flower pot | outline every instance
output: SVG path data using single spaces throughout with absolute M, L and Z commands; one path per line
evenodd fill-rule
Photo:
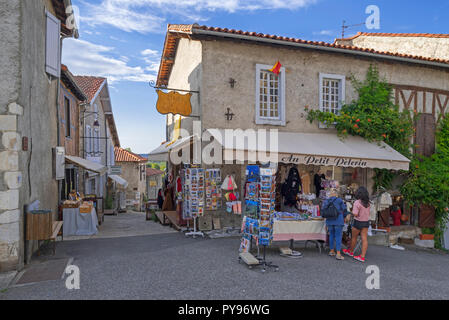
M 432 234 L 420 234 L 420 237 L 419 235 L 420 240 L 434 240 L 434 235 Z

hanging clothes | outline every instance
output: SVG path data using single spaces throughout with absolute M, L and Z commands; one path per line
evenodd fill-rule
M 302 193 L 305 194 L 310 194 L 311 192 L 311 180 L 310 175 L 306 172 L 304 172 L 301 176 L 300 178 L 302 183 Z
M 319 198 L 320 194 L 320 192 L 323 188 L 321 184 L 322 177 L 317 173 L 314 176 L 314 182 L 316 197 Z
M 282 190 L 281 191 L 282 195 L 284 198 L 284 204 L 287 206 L 296 206 L 297 200 L 297 196 L 301 191 L 301 185 L 302 185 L 300 176 L 298 171 L 296 167 L 292 167 L 289 171 L 289 173 L 287 179 L 282 186 Z

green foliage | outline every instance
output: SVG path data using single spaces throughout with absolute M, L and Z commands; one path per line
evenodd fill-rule
M 113 200 L 111 195 L 108 195 L 105 200 L 105 209 L 109 210 L 112 209 L 113 209 Z
M 384 142 L 405 156 L 411 159 L 411 148 L 410 139 L 414 132 L 413 121 L 413 117 L 409 111 L 399 111 L 399 107 L 392 102 L 392 88 L 386 81 L 379 78 L 379 73 L 376 67 L 371 65 L 368 70 L 365 81 L 359 81 L 352 76 L 352 83 L 358 94 L 358 100 L 354 100 L 349 104 L 343 105 L 339 114 L 337 115 L 330 112 L 325 112 L 318 110 L 306 110 L 308 113 L 307 119 L 311 122 L 318 121 L 325 124 L 329 127 L 336 127 L 339 136 L 343 138 L 349 135 L 360 136 L 371 142 Z M 393 179 L 395 174 L 388 170 L 384 170 L 376 169 L 374 179 L 376 191 L 379 187 L 389 188 Z
M 147 167 L 152 168 L 163 171 L 165 171 L 166 167 L 166 162 L 148 162 L 147 165 Z
M 413 205 L 426 204 L 435 207 L 435 236 L 436 246 L 440 247 L 443 234 L 449 218 L 449 117 L 445 117 L 440 120 L 439 127 L 437 133 L 437 146 L 436 153 L 429 157 L 420 157 L 413 160 L 411 164 L 411 168 L 409 178 L 401 189 L 402 195 Z

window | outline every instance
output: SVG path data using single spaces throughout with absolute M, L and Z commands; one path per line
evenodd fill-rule
M 86 127 L 85 134 L 85 139 L 84 137 L 85 145 L 85 154 L 89 156 L 92 151 L 92 140 L 91 138 L 92 134 L 91 127 L 87 125 Z
M 94 130 L 93 142 L 94 148 L 93 152 L 95 153 L 95 157 L 96 156 L 100 153 L 99 138 L 99 130 L 97 129 Z
M 273 67 L 268 65 L 258 65 L 256 67 L 256 124 L 285 125 L 285 68 L 281 68 L 281 71 L 279 75 L 274 74 L 274 73 L 268 70 Z
M 71 119 L 70 100 L 66 97 L 64 97 L 65 116 L 65 121 L 66 121 L 65 125 L 66 131 L 66 137 L 71 137 Z
M 61 24 L 59 20 L 49 12 L 47 10 L 46 15 L 46 72 L 51 75 L 60 78 L 60 66 L 61 62 L 60 53 L 60 34 Z
M 113 166 L 115 165 L 115 157 L 114 146 L 111 145 L 110 148 L 110 158 L 109 156 L 110 161 L 110 165 Z
M 331 112 L 335 114 L 338 114 L 345 100 L 345 75 L 324 74 L 320 73 L 319 80 L 320 78 L 320 110 L 326 112 Z

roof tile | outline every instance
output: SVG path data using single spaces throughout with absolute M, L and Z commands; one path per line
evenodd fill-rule
M 114 149 L 115 157 L 115 161 L 118 162 L 146 162 L 149 160 L 148 159 L 129 151 L 119 147 L 115 147 Z

